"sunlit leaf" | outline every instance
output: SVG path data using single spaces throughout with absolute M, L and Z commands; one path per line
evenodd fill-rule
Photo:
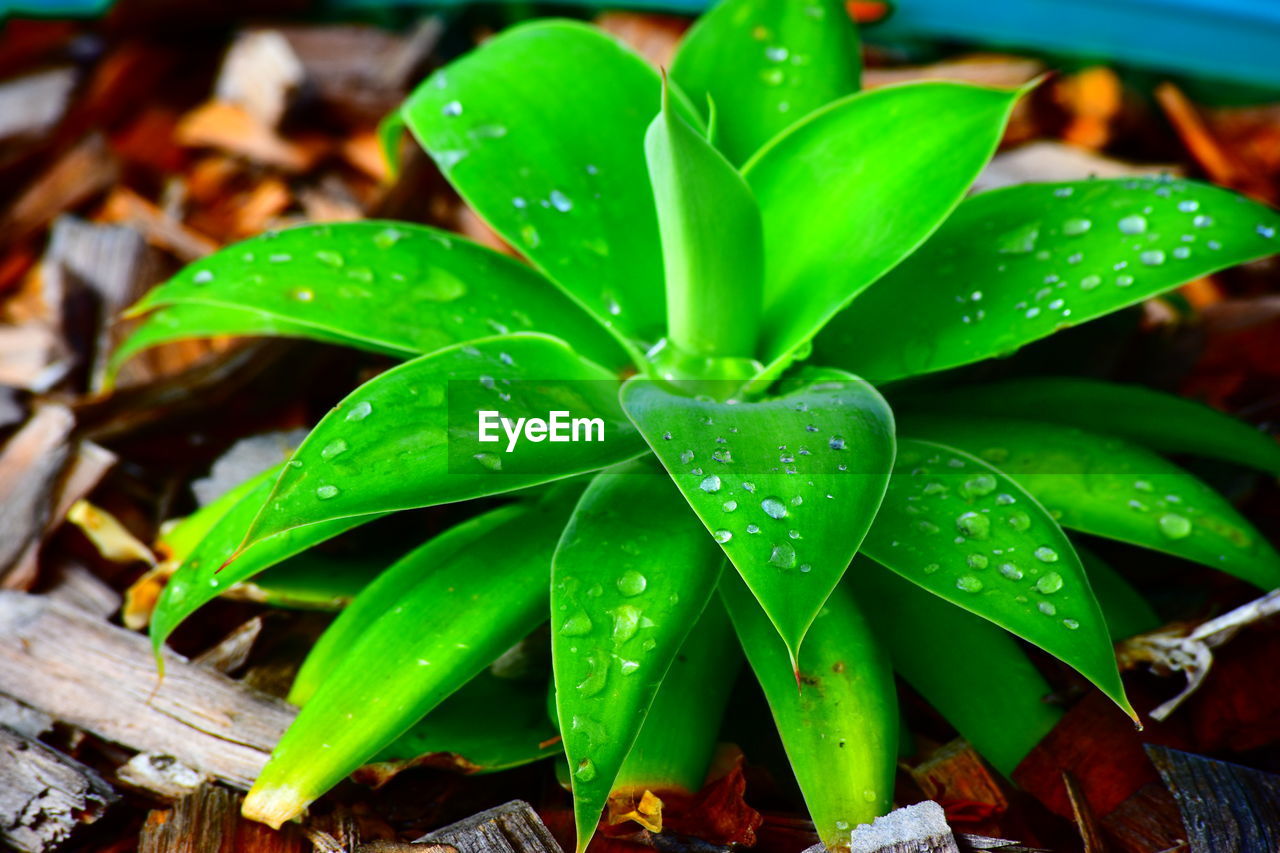
M 1119 676 L 1106 623 L 1070 541 L 1045 509 L 1014 480 L 974 456 L 935 443 L 902 438 L 888 492 L 861 551 L 915 584 L 1010 631 L 1054 655 L 1084 675 L 1132 716 Z
M 763 689 L 819 837 L 829 849 L 848 844 L 850 829 L 884 814 L 891 807 L 898 741 L 896 690 L 888 657 L 880 648 L 850 590 L 842 586 L 831 595 L 811 627 L 798 674 L 792 671 L 787 649 L 744 583 L 731 573 L 726 573 L 719 588 L 749 662 Z
M 764 221 L 766 270 L 762 359 L 776 363 L 807 343 L 833 315 L 920 245 L 951 212 L 994 151 L 1018 92 L 947 82 L 923 82 L 883 88 L 844 99 L 818 111 L 769 143 L 743 169 L 759 203 Z M 895 316 L 888 326 L 895 329 L 902 319 Z
M 903 433 L 959 447 L 1001 468 L 1046 507 L 1063 527 L 1135 544 L 1214 567 L 1268 590 L 1280 585 L 1280 557 L 1263 536 L 1217 493 L 1185 471 L 1153 453 L 1124 440 L 1072 427 L 1029 421 L 993 418 L 921 416 L 904 421 Z
M 884 493 L 894 454 L 893 418 L 885 402 L 871 386 L 847 374 L 843 377 L 797 383 L 795 390 L 775 398 L 752 402 L 725 402 L 673 394 L 656 381 L 632 379 L 622 388 L 623 406 L 688 501 L 760 601 L 794 658 L 809 626 L 847 566 L 869 526 Z
M 559 721 L 571 772 L 579 852 L 588 844 L 616 778 L 671 663 L 714 590 L 725 561 L 662 469 L 649 459 L 600 473 L 586 490 L 567 525 L 554 558 L 552 577 L 552 647 Z
M 892 658 L 894 669 L 940 713 L 995 768 L 1008 777 L 1023 758 L 1053 728 L 1064 712 L 1045 700 L 1054 691 L 1009 633 L 931 594 L 869 560 L 858 559 L 847 574 L 845 583 L 853 588 L 877 634 Z
M 484 536 L 440 558 L 438 544 L 431 541 L 387 570 L 356 602 L 364 609 L 379 611 L 321 681 L 282 738 L 244 803 L 244 815 L 276 827 L 300 813 L 308 804 L 387 746 L 546 618 L 552 552 L 571 502 L 559 499 L 514 515 Z
M 544 277 L 517 261 L 446 232 L 407 223 L 365 221 L 298 227 L 244 241 L 190 264 L 164 284 L 151 290 L 133 310 L 134 314 L 165 306 L 201 306 L 222 311 L 164 314 L 168 320 L 147 331 L 149 338 L 171 339 L 217 333 L 299 335 L 409 358 L 464 341 L 512 332 L 535 331 L 574 341 L 577 352 L 606 366 L 622 364 L 626 356 L 603 328 Z
M 612 374 L 580 358 L 557 340 L 533 335 L 511 335 L 448 348 L 395 367 L 357 389 L 321 420 L 291 458 L 245 541 L 251 543 L 296 527 L 343 518 L 439 504 L 506 492 L 600 468 L 640 454 L 644 446 L 618 407 Z M 575 418 L 602 419 L 603 441 L 520 442 L 512 449 L 501 430 L 493 432 L 494 444 L 478 442 L 478 411 L 496 411 L 506 418 L 547 418 L 551 411 L 565 411 Z
M 857 32 L 843 4 L 837 0 L 778 2 L 771 0 L 725 0 L 699 19 L 683 39 L 671 67 L 671 75 L 697 105 L 710 99 L 716 106 L 717 145 L 733 163 L 740 164 L 778 132 L 828 103 L 858 90 L 861 63 Z
M 1276 253 L 1280 214 L 1228 191 L 1198 182 L 1160 179 L 1117 179 L 1058 184 L 1028 184 L 982 193 L 966 201 L 922 249 L 869 290 L 824 332 L 816 347 L 824 359 L 880 381 L 934 371 L 1009 353 L 1054 331 L 1118 310 L 1210 272 Z
M 540 21 L 511 28 L 427 79 L 401 108 L 408 126 L 462 196 L 501 236 L 532 260 L 586 308 L 628 340 L 657 341 L 663 321 L 661 253 L 657 219 L 645 168 L 643 142 L 646 128 L 659 109 L 661 85 L 657 71 L 613 39 L 586 25 L 565 21 Z
M 1041 377 L 931 391 L 902 401 L 908 409 L 1034 419 L 1080 427 L 1122 437 L 1161 452 L 1190 454 L 1216 458 L 1280 474 L 1280 445 L 1274 438 L 1230 416 L 1195 401 L 1136 385 L 1118 384 L 1077 377 Z
M 659 218 L 665 272 L 669 342 L 686 353 L 712 357 L 750 357 L 754 355 L 758 328 L 763 271 L 761 215 L 749 188 L 732 165 L 672 109 L 669 98 L 664 96 L 662 110 L 646 132 L 645 150 Z M 722 298 L 723 293 L 733 293 L 731 302 Z

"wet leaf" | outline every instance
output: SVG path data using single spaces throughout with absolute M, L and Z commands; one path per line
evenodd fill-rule
M 367 221 L 303 226 L 246 240 L 189 265 L 164 284 L 152 290 L 132 311 L 138 313 L 165 306 L 204 306 L 210 310 L 191 314 L 171 313 L 148 336 L 170 339 L 208 334 L 210 322 L 218 333 L 300 335 L 409 358 L 464 341 L 512 332 L 534 331 L 572 340 L 579 354 L 611 367 L 625 362 L 625 355 L 604 329 L 546 279 L 519 262 L 446 232 L 407 223 Z
M 716 106 L 717 145 L 734 164 L 741 164 L 772 137 L 815 110 L 858 89 L 861 61 L 857 32 L 843 4 L 835 0 L 813 0 L 809 2 L 772 2 L 768 0 L 725 0 L 699 19 L 682 41 L 671 68 L 671 75 L 697 105 L 711 100 Z
M 485 535 L 442 557 L 435 539 L 389 568 L 352 606 L 378 613 L 336 660 L 280 741 L 243 805 L 244 815 L 276 827 L 296 816 L 311 802 L 404 733 L 546 618 L 552 552 L 571 502 L 556 501 L 512 515 Z
M 257 475 L 182 521 L 160 541 L 169 559 L 181 563 L 160 594 L 150 622 L 150 639 L 157 652 L 174 629 L 199 608 L 234 586 L 281 562 L 339 534 L 380 517 L 375 515 L 333 520 L 284 532 L 265 540 L 246 550 L 231 564 L 220 570 L 236 551 L 253 521 L 270 494 L 276 480 L 284 467 L 283 463 Z
M 1214 271 L 1276 253 L 1280 215 L 1229 191 L 1197 182 L 1161 179 L 1118 179 L 1059 184 L 1027 184 L 984 193 L 966 201 L 924 247 L 868 291 L 824 332 L 816 348 L 829 361 L 880 380 L 926 373 L 1009 353 L 1056 330 L 1102 316 Z
M 552 577 L 552 646 L 558 717 L 571 772 L 579 852 L 588 844 L 619 772 L 671 663 L 713 593 L 724 559 L 661 468 L 648 459 L 600 473 L 586 490 L 565 529 L 554 559 Z
M 810 630 L 798 676 L 792 671 L 787 650 L 744 582 L 727 572 L 719 588 L 749 662 L 763 689 L 819 837 L 829 850 L 848 843 L 851 827 L 870 822 L 891 808 L 898 741 L 898 716 L 895 685 L 887 655 L 881 650 L 850 590 L 841 585 L 826 602 Z
M 1072 666 L 1133 716 L 1121 683 L 1104 617 L 1070 541 L 1045 509 L 1013 479 L 982 460 L 944 445 L 902 437 L 898 454 L 886 498 L 861 549 L 866 555 L 917 585 L 1016 634 Z
M 643 453 L 643 445 L 617 405 L 613 375 L 578 356 L 559 340 L 533 335 L 511 335 L 445 349 L 391 369 L 357 389 L 321 420 L 291 458 L 245 540 L 247 545 L 296 527 L 337 519 L 452 502 L 512 491 L 606 466 Z M 573 418 L 602 419 L 604 440 L 553 443 L 521 441 L 512 448 L 498 429 L 491 444 L 478 442 L 478 411 L 494 411 L 506 418 L 548 418 L 551 411 L 569 412 Z
M 1280 557 L 1261 535 L 1217 493 L 1185 471 L 1149 451 L 1120 439 L 1067 426 L 1012 419 L 914 416 L 904 422 L 903 432 L 963 449 L 999 467 L 1044 505 L 1063 527 L 1135 544 L 1205 564 L 1269 590 L 1280 585 Z
M 1009 633 L 924 590 L 867 559 L 857 559 L 845 577 L 859 601 L 875 603 L 864 608 L 878 638 L 891 656 L 895 671 L 930 703 L 995 768 L 1008 777 L 1031 749 L 1051 731 L 1064 712 L 1045 700 L 1053 690 Z
M 708 357 L 753 357 L 756 343 L 763 272 L 761 221 L 759 210 L 749 188 L 732 165 L 672 109 L 669 98 L 664 95 L 662 111 L 650 126 L 644 143 L 658 213 L 662 244 L 667 297 L 668 341 L 683 352 Z M 733 293 L 735 298 L 727 304 L 718 294 Z
M 654 792 L 660 796 L 665 792 L 698 793 L 705 779 L 717 746 L 717 738 L 731 689 L 741 666 L 742 653 L 727 615 L 718 597 L 713 596 L 685 641 L 657 692 L 642 727 L 619 772 L 611 794 Z
M 844 571 L 873 518 L 883 496 L 894 453 L 892 413 L 873 387 L 848 374 L 798 384 L 795 390 L 775 398 L 752 402 L 718 402 L 710 398 L 673 395 L 656 381 L 633 379 L 623 386 L 622 401 L 628 413 L 688 501 L 760 601 L 794 658 L 809 626 Z
M 1226 414 L 1195 401 L 1137 385 L 1119 384 L 1075 377 L 1039 377 L 935 391 L 904 401 L 906 408 L 983 416 L 997 410 L 1002 416 L 1049 421 L 1094 430 L 1130 440 L 1164 453 L 1184 453 L 1225 460 L 1280 475 L 1280 446 L 1274 438 Z
M 856 296 L 912 252 L 946 219 L 995 149 L 1018 93 L 949 82 L 923 82 L 883 88 L 838 101 L 806 118 L 769 143 L 743 169 L 757 197 L 764 219 L 766 269 L 762 359 L 772 363 L 786 360 Z M 896 329 L 902 318 L 895 315 L 886 327 Z
M 569 21 L 542 21 L 511 28 L 424 81 L 401 109 L 409 127 L 461 195 L 498 233 L 558 282 L 566 292 L 626 340 L 657 341 L 663 322 L 661 255 L 657 219 L 645 168 L 643 142 L 646 128 L 659 109 L 661 86 L 657 72 L 639 57 L 596 29 Z

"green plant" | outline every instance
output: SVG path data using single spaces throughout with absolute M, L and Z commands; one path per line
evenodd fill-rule
M 410 128 L 463 198 L 532 263 L 531 267 L 433 229 L 388 221 L 302 227 L 250 240 L 191 265 L 134 309 L 148 316 L 117 358 L 166 340 L 217 333 L 286 335 L 348 345 L 406 360 L 357 389 L 321 421 L 291 459 L 179 526 L 169 545 L 182 564 L 165 589 L 151 627 L 157 649 L 180 621 L 228 587 L 384 513 L 505 494 L 514 500 L 433 538 L 389 568 L 334 622 L 303 667 L 291 698 L 303 708 L 245 803 L 246 814 L 277 826 L 367 760 L 400 757 L 427 742 L 487 751 L 470 769 L 491 770 L 546 756 L 545 733 L 528 713 L 543 686 L 493 683 L 488 664 L 550 618 L 555 704 L 584 847 L 612 790 L 697 788 L 734 669 L 708 650 L 730 648 L 730 625 L 765 691 L 811 814 L 829 846 L 890 807 L 897 732 L 893 666 L 1006 773 L 1055 722 L 1044 684 L 1010 633 L 1069 663 L 1130 713 L 1112 654 L 1108 623 L 1142 624 L 1141 601 L 1113 574 L 1095 591 L 1066 530 L 1110 537 L 1210 565 L 1268 589 L 1280 583 L 1280 557 L 1221 496 L 1150 450 L 1208 455 L 1280 472 L 1280 447 L 1241 424 L 1180 398 L 1084 380 L 1042 379 L 980 387 L 918 382 L 872 387 L 980 361 L 1273 250 L 1276 213 L 1207 184 L 1161 179 L 1026 185 L 965 198 L 1021 92 L 934 81 L 858 93 L 857 37 L 838 1 L 728 0 L 698 22 L 681 47 L 668 80 L 605 35 L 573 22 L 537 22 L 510 30 L 426 80 L 387 126 Z M 499 407 L 519 414 L 563 410 L 604 422 L 606 442 L 528 444 L 509 454 L 476 442 L 475 412 Z M 492 696 L 506 696 L 517 721 L 499 726 Z

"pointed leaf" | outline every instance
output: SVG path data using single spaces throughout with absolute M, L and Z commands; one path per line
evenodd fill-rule
M 1105 432 L 1166 453 L 1186 453 L 1225 460 L 1280 475 L 1280 444 L 1271 436 L 1199 402 L 1136 385 L 1118 384 L 1078 377 L 1041 377 L 950 389 L 941 389 L 904 401 L 907 408 L 983 416 L 998 412 L 1000 416 L 1048 421 Z
M 585 491 L 566 528 L 555 554 L 552 576 L 552 647 L 558 714 L 571 773 L 579 852 L 584 849 L 593 834 L 618 773 L 644 721 L 650 705 L 673 660 L 714 591 L 724 560 L 661 468 L 648 459 L 600 473 Z
M 764 217 L 766 275 L 762 356 L 768 362 L 785 361 L 791 352 L 807 343 L 847 303 L 917 248 L 948 216 L 995 149 L 1018 93 L 947 82 L 922 82 L 878 89 L 839 101 L 805 119 L 769 143 L 743 169 Z
M 445 349 L 391 369 L 357 389 L 322 420 L 293 455 L 245 540 L 248 544 L 292 528 L 335 519 L 440 504 L 506 492 L 600 468 L 643 453 L 643 445 L 617 405 L 615 381 L 607 371 L 580 358 L 555 338 L 514 334 Z M 512 451 L 499 430 L 492 444 L 478 442 L 478 411 L 498 411 L 504 418 L 546 418 L 554 411 L 568 411 L 572 417 L 603 420 L 603 441 L 518 443 Z
M 298 671 L 288 695 L 288 701 L 299 706 L 305 705 L 346 656 L 362 635 L 374 625 L 393 599 L 417 580 L 416 572 L 428 571 L 445 564 L 459 552 L 498 534 L 501 530 L 521 519 L 529 520 L 535 511 L 532 505 L 510 504 L 493 510 L 453 526 L 415 549 L 412 560 L 402 559 L 396 563 L 396 571 L 386 570 L 331 623 L 312 648 Z
M 449 233 L 412 224 L 369 221 L 303 226 L 247 240 L 192 263 L 167 282 L 151 290 L 132 311 L 136 313 L 173 305 L 196 305 L 220 308 L 218 333 L 259 334 L 272 331 L 263 324 L 277 323 L 286 332 L 409 358 L 459 342 L 511 332 L 535 331 L 571 340 L 581 355 L 613 367 L 626 357 L 604 329 L 542 276 L 519 262 Z M 185 336 L 207 333 L 199 324 L 208 321 L 209 313 L 195 315 L 196 325 Z M 243 329 L 227 328 L 235 318 L 247 324 Z M 174 339 L 178 330 L 170 330 L 166 337 Z
M 888 406 L 871 386 L 846 373 L 845 378 L 797 383 L 796 389 L 776 398 L 752 402 L 717 402 L 711 398 L 678 396 L 652 380 L 632 379 L 623 386 L 623 406 L 688 501 L 760 601 L 794 658 L 809 626 L 851 560 L 883 497 L 894 453 L 893 418 Z
M 376 600 L 381 612 L 351 644 L 300 711 L 245 800 L 244 815 L 276 827 L 300 813 L 311 802 L 388 745 L 546 618 L 551 556 L 570 503 L 558 500 L 513 517 L 489 534 L 438 561 L 438 545 L 429 543 L 391 567 L 361 595 L 362 602 Z
M 859 601 L 876 602 L 865 611 L 878 639 L 890 653 L 895 671 L 929 702 L 986 760 L 1008 777 L 1024 757 L 1055 725 L 1064 711 L 1044 700 L 1054 691 L 1010 634 L 895 575 L 872 561 L 859 558 L 847 573 L 845 583 L 851 586 Z
M 113 384 L 123 364 L 144 350 L 173 341 L 228 335 L 239 336 L 304 338 L 339 345 L 352 345 L 350 339 L 338 334 L 331 334 L 320 328 L 293 322 L 257 311 L 220 306 L 184 303 L 163 306 L 149 312 L 111 354 L 106 380 L 107 388 Z M 388 351 L 388 355 L 399 356 L 400 352 Z M 364 344 L 365 349 L 373 348 Z
M 1071 427 L 1011 419 L 920 416 L 906 420 L 903 432 L 966 450 L 999 467 L 1044 505 L 1064 527 L 1138 545 L 1217 568 L 1267 590 L 1280 585 L 1280 557 L 1257 530 L 1216 492 L 1180 468 L 1145 449 L 1116 438 Z
M 849 843 L 851 828 L 873 820 L 891 809 L 898 742 L 898 716 L 895 686 L 889 660 L 875 639 L 850 590 L 842 585 L 830 596 L 813 625 L 798 675 L 791 670 L 787 650 L 745 585 L 738 577 L 726 572 L 719 589 L 748 660 L 763 689 L 819 838 L 830 850 Z
M 762 229 L 759 210 L 748 186 L 732 165 L 672 109 L 669 98 L 664 96 L 662 110 L 646 133 L 645 150 L 659 218 L 665 273 L 669 341 L 684 352 L 709 357 L 752 357 L 755 353 L 763 275 Z
M 1105 621 L 1073 546 L 1048 512 L 1010 477 L 974 456 L 931 442 L 902 438 L 886 498 L 861 549 L 865 554 L 915 584 L 1014 633 L 1062 660 L 1090 680 L 1130 715 L 1134 714 L 1125 697 Z
M 242 542 L 252 522 L 271 493 L 274 484 L 284 467 L 282 463 L 247 481 L 182 521 L 161 540 L 169 558 L 181 564 L 163 588 L 151 618 L 149 631 L 152 643 L 157 652 L 174 629 L 199 608 L 239 583 L 317 544 L 380 517 L 376 515 L 334 520 L 288 531 L 265 540 L 246 550 L 231 564 L 220 570 Z
M 811 2 L 772 2 L 768 0 L 726 0 L 702 16 L 683 39 L 671 67 L 671 76 L 698 105 L 710 98 L 717 106 L 718 146 L 734 164 L 740 164 L 783 129 L 821 107 L 858 90 L 861 61 L 858 36 L 852 20 L 839 0 L 815 0 Z
M 1116 311 L 1203 275 L 1276 252 L 1280 215 L 1229 191 L 1196 182 L 1161 179 L 1118 179 L 1059 184 L 1029 184 L 983 193 L 966 201 L 921 250 L 868 291 L 822 335 L 817 348 L 830 361 L 882 380 L 935 371 L 1009 353 L 1052 332 Z
M 568 21 L 542 21 L 511 28 L 428 78 L 401 108 L 408 126 L 463 198 L 501 235 L 561 285 L 566 292 L 625 339 L 658 340 L 663 322 L 661 255 L 656 215 L 645 172 L 643 141 L 647 126 L 659 109 L 660 81 L 655 69 L 599 30 Z

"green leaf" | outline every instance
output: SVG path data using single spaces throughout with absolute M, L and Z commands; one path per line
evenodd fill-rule
M 257 311 L 210 305 L 185 303 L 163 306 L 149 312 L 111 354 L 105 385 L 110 388 L 124 363 L 144 350 L 173 341 L 229 335 L 305 338 L 340 345 L 350 345 L 352 341 L 337 334 L 330 334 L 322 329 L 293 322 Z M 389 356 L 402 354 L 397 352 L 388 352 Z
M 787 650 L 741 579 L 726 572 L 719 590 L 749 661 L 763 689 L 819 838 L 830 849 L 848 845 L 851 828 L 873 820 L 891 809 L 898 742 L 898 712 L 891 666 L 849 589 L 840 587 L 830 596 L 809 632 L 805 660 L 797 674 L 792 671 Z
M 718 402 L 710 397 L 675 396 L 654 380 L 632 379 L 623 386 L 622 404 L 675 483 L 752 590 L 781 635 L 794 660 L 808 628 L 855 553 L 883 497 L 894 454 L 893 415 L 875 388 L 848 374 L 798 384 L 795 391 L 757 402 Z
M 381 616 L 389 601 L 417 580 L 417 573 L 428 567 L 443 565 L 458 553 L 496 535 L 503 529 L 522 519 L 529 522 L 535 511 L 532 505 L 518 503 L 501 507 L 458 524 L 431 539 L 413 551 L 412 559 L 402 559 L 382 573 L 324 632 L 308 654 L 294 680 L 287 700 L 296 705 L 305 705 L 329 676 L 344 660 L 348 652 Z M 568 517 L 567 506 L 563 513 Z
M 668 341 L 683 352 L 700 356 L 751 358 L 755 353 L 763 275 L 762 230 L 759 208 L 744 180 L 729 162 L 672 110 L 668 97 L 664 94 L 662 110 L 650 126 L 644 142 L 659 219 L 666 282 Z
M 984 193 L 966 201 L 927 244 L 860 298 L 818 341 L 818 351 L 832 362 L 881 380 L 935 371 L 1009 353 L 1052 332 L 1116 311 L 1203 275 L 1276 252 L 1280 215 L 1229 191 L 1196 182 L 1161 179 L 1118 179 L 1059 184 L 1028 184 Z
M 1012 478 L 974 456 L 931 442 L 902 438 L 886 498 L 862 547 L 863 553 L 915 584 L 1018 635 L 1070 665 L 1096 685 L 1131 716 L 1135 716 L 1124 694 L 1105 620 L 1070 541 L 1045 509 Z
M 166 639 L 179 624 L 198 609 L 235 585 L 317 544 L 378 517 L 372 516 L 339 519 L 288 531 L 264 540 L 241 553 L 232 564 L 225 564 L 236 552 L 252 522 L 271 493 L 273 485 L 284 468 L 282 463 L 247 481 L 181 522 L 163 538 L 161 543 L 170 558 L 181 564 L 169 579 L 158 600 L 151 619 L 149 632 L 159 665 L 159 652 Z
M 212 318 L 222 334 L 263 334 L 274 324 L 285 332 L 408 358 L 461 342 L 511 332 L 537 331 L 570 340 L 581 355 L 608 366 L 623 364 L 626 357 L 604 329 L 542 276 L 521 263 L 466 240 L 434 229 L 403 223 L 368 221 L 304 226 L 244 241 L 193 263 L 152 291 L 132 311 L 137 313 L 164 306 L 187 305 L 223 309 L 222 313 L 195 313 L 193 328 L 163 329 L 166 339 L 205 334 Z
M 596 29 L 569 21 L 540 21 L 511 28 L 428 78 L 401 108 L 408 126 L 466 202 L 505 239 L 532 260 L 576 300 L 625 340 L 638 362 L 643 348 L 633 342 L 659 340 L 663 322 L 661 255 L 657 219 L 645 169 L 643 143 L 646 127 L 658 111 L 661 86 L 657 72 L 639 57 Z
M 727 614 L 718 597 L 713 596 L 681 648 L 656 694 L 640 731 L 619 772 L 611 795 L 652 791 L 660 797 L 668 791 L 694 795 L 702 788 L 716 750 L 720 728 L 733 685 L 741 667 L 742 653 Z
M 766 270 L 762 358 L 770 363 L 784 362 L 852 299 L 918 247 L 947 217 L 994 151 L 1011 108 L 1020 93 L 948 82 L 923 82 L 890 87 L 852 96 L 818 111 L 773 140 L 749 161 L 743 171 L 759 202 L 764 221 Z M 891 328 L 901 322 L 901 316 L 893 317 Z
M 431 541 L 390 568 L 360 596 L 360 608 L 379 612 L 373 621 L 348 645 L 285 733 L 243 804 L 244 816 L 278 827 L 406 731 L 546 618 L 551 557 L 570 502 L 554 501 L 511 517 L 485 535 L 439 560 L 439 545 Z
M 858 35 L 850 17 L 839 0 L 814 0 L 810 2 L 774 2 L 770 0 L 725 0 L 701 17 L 683 39 L 671 66 L 671 74 L 696 104 L 712 99 L 717 107 L 717 144 L 730 160 L 739 165 L 775 135 L 813 111 L 858 89 L 861 64 Z
M 969 741 L 980 754 L 1005 776 L 1009 776 L 1030 750 L 1052 730 L 1064 712 L 1045 700 L 1053 690 L 1010 634 L 897 576 L 868 559 L 856 559 L 845 580 L 860 601 L 876 603 L 864 609 L 879 639 L 892 657 L 894 669 Z
M 242 598 L 276 607 L 290 609 L 337 611 L 346 607 L 386 565 L 385 556 L 378 554 L 362 554 L 334 557 L 310 549 L 268 569 L 251 581 L 243 581 L 238 588 Z
M 475 774 L 496 772 L 552 757 L 562 752 L 557 730 L 546 713 L 547 682 L 500 677 L 487 668 L 448 698 L 375 756 L 357 775 L 382 784 L 398 772 L 418 766 L 439 767 Z
M 610 373 L 578 357 L 563 342 L 535 335 L 511 335 L 444 349 L 391 369 L 357 389 L 321 420 L 294 454 L 245 539 L 246 545 L 300 526 L 337 519 L 440 504 L 507 492 L 608 466 L 640 454 L 644 447 L 617 405 L 617 385 Z M 603 440 L 553 443 L 522 441 L 512 449 L 497 429 L 493 444 L 478 442 L 478 411 L 495 411 L 505 418 L 547 418 L 552 411 L 568 411 L 572 417 L 603 420 Z
M 1280 585 L 1280 557 L 1261 535 L 1216 492 L 1186 472 L 1149 451 L 1120 439 L 1067 426 L 1012 419 L 914 416 L 904 422 L 903 432 L 964 449 L 999 467 L 1047 508 L 1063 527 L 1134 544 L 1205 564 L 1269 590 Z
M 1280 446 L 1272 436 L 1198 402 L 1136 385 L 1119 384 L 1077 377 L 1044 377 L 938 390 L 903 401 L 907 409 L 983 416 L 998 412 L 999 416 L 1042 420 L 1105 432 L 1166 453 L 1184 453 L 1220 459 L 1280 475 Z
M 552 646 L 558 716 L 572 776 L 578 851 L 586 849 L 619 771 L 643 723 L 651 702 L 678 651 L 713 593 L 723 565 L 723 558 L 662 470 L 648 461 L 631 463 L 599 474 L 583 495 L 556 549 L 552 574 Z
M 1142 594 L 1112 567 L 1095 554 L 1077 543 L 1076 549 L 1104 614 L 1112 641 L 1116 642 L 1160 628 L 1163 622 Z

